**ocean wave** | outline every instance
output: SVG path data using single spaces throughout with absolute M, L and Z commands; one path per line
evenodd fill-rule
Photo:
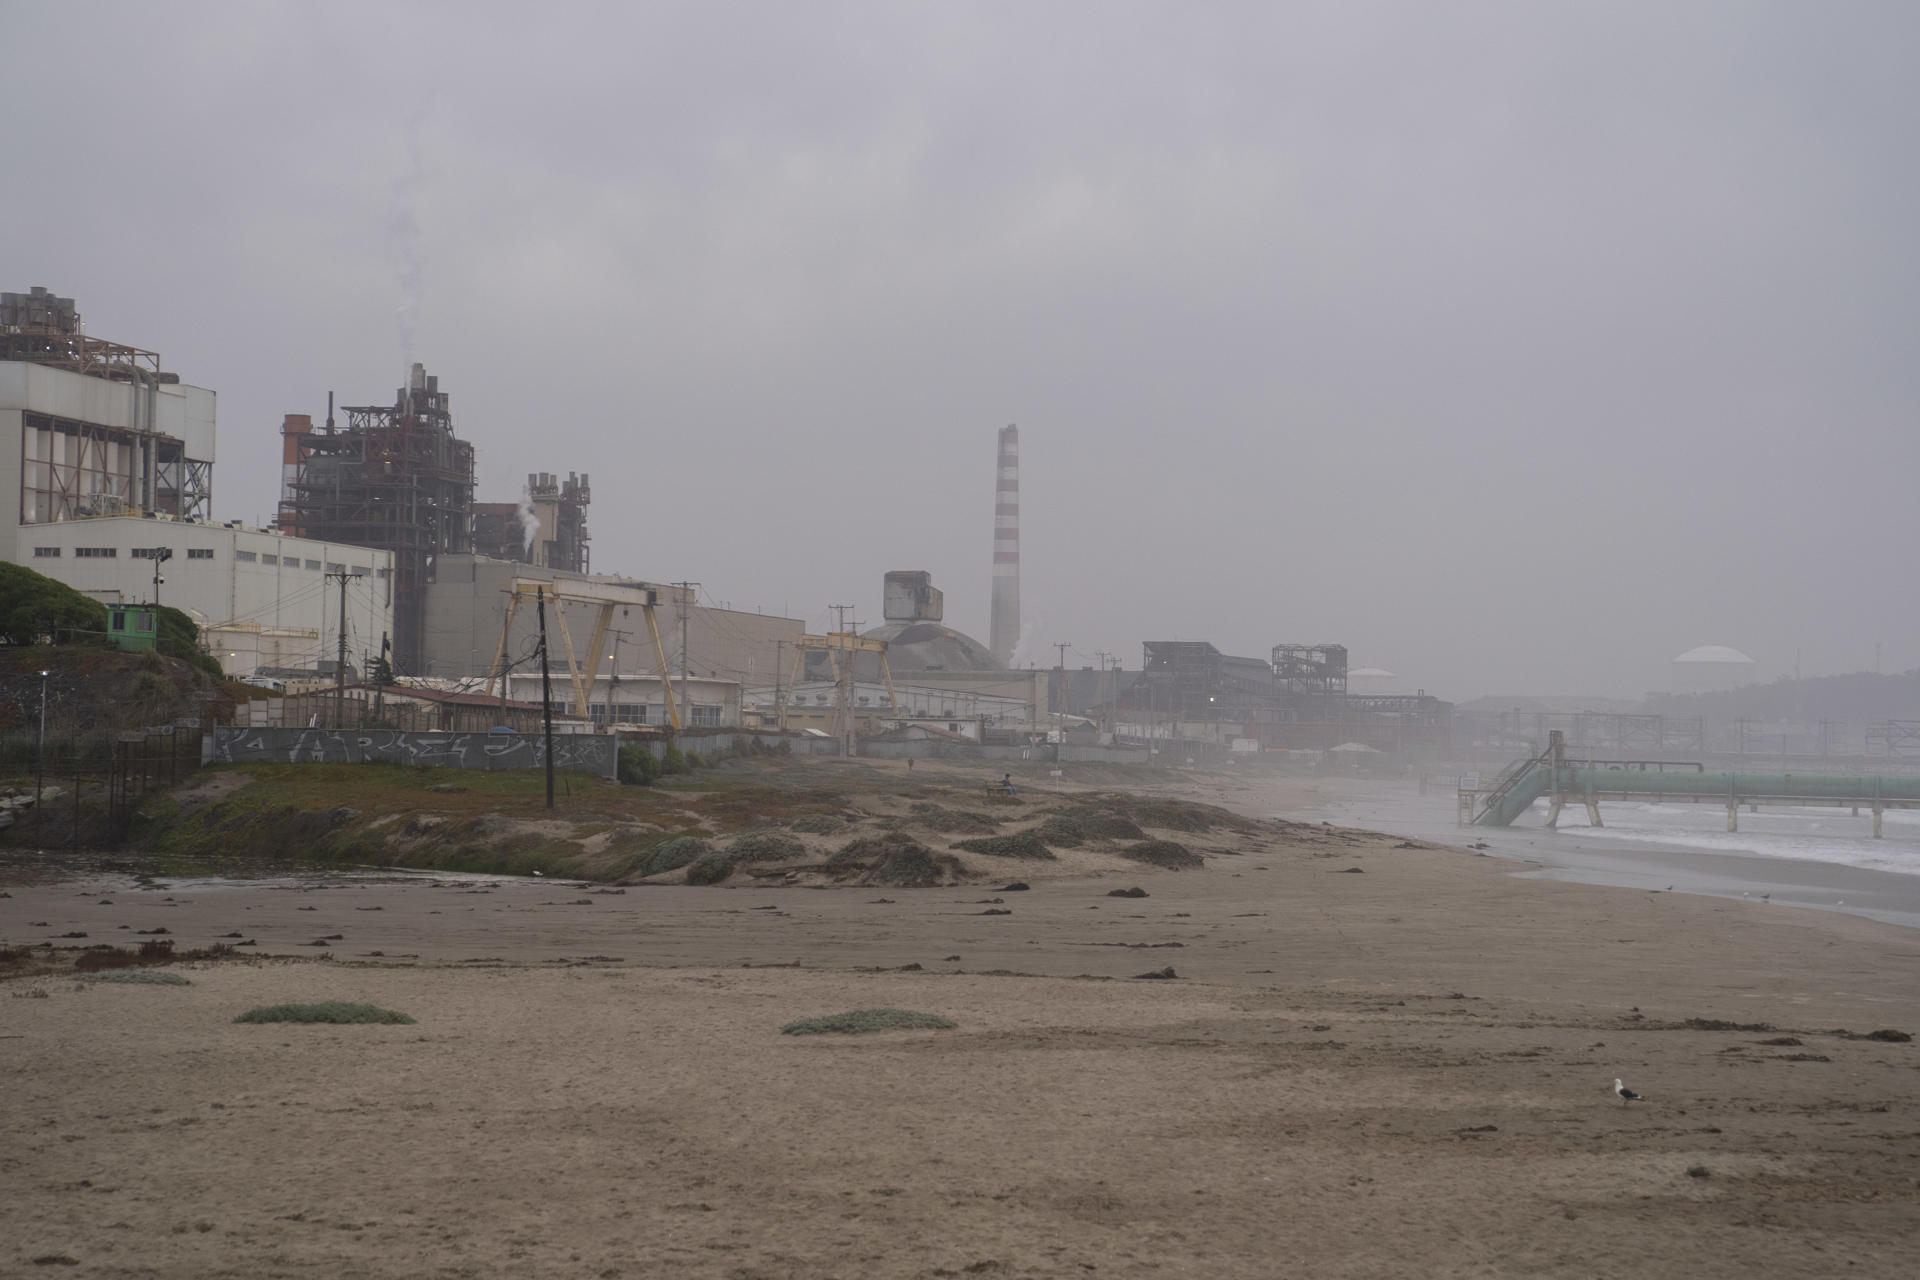
M 1653 804 L 1604 806 L 1602 827 L 1587 827 L 1584 809 L 1571 804 L 1562 810 L 1560 828 L 1585 840 L 1671 846 L 1700 852 L 1829 863 L 1899 874 L 1920 875 L 1920 812 L 1889 810 L 1884 815 L 1882 840 L 1871 837 L 1871 817 L 1865 810 L 1856 818 L 1845 808 L 1764 807 L 1757 813 L 1740 811 L 1738 832 L 1726 832 L 1724 806 Z M 1526 825 L 1544 827 L 1547 805 L 1538 801 Z

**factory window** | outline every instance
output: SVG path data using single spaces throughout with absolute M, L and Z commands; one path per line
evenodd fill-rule
M 153 559 L 161 558 L 160 553 L 165 549 L 154 547 L 138 547 L 130 549 L 130 558 Z
M 390 578 L 391 574 L 390 568 L 385 567 L 381 567 L 375 570 L 375 577 L 382 580 Z
M 322 566 L 320 560 L 308 559 L 304 563 L 304 567 L 309 570 L 319 570 Z
M 367 566 L 354 566 L 351 571 L 353 576 L 358 577 L 367 576 L 370 572 Z
M 59 547 L 53 547 L 35 546 L 34 551 L 35 558 L 60 558 L 62 549 Z
M 344 563 L 336 562 L 327 562 L 326 569 L 327 573 L 344 573 L 346 570 Z
M 188 550 L 187 555 L 188 559 L 212 560 L 214 556 L 212 548 L 193 548 Z
M 691 708 L 690 725 L 695 726 L 719 726 L 721 722 L 721 706 L 701 706 L 697 705 Z
M 260 557 L 260 563 L 267 565 L 278 565 L 278 557 L 274 554 L 263 554 Z
M 77 558 L 117 558 L 117 547 L 75 547 L 75 554 Z
M 234 554 L 235 561 L 246 562 L 257 562 L 257 557 L 256 553 L 252 551 L 236 550 Z
M 592 721 L 597 724 L 647 724 L 647 708 L 645 704 L 614 703 L 610 709 L 606 704 L 590 704 L 589 710 Z

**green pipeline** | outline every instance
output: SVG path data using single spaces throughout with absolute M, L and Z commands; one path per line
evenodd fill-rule
M 1726 797 L 1744 802 L 1769 798 L 1872 804 L 1876 799 L 1905 805 L 1920 803 L 1920 776 L 1726 773 L 1631 771 L 1561 765 L 1559 772 L 1559 792 L 1569 800 L 1578 800 L 1590 791 L 1604 797 L 1609 793 L 1629 792 L 1636 797 L 1674 796 L 1695 799 Z M 1550 789 L 1548 765 L 1537 763 L 1495 804 L 1475 820 L 1476 825 L 1508 826 Z

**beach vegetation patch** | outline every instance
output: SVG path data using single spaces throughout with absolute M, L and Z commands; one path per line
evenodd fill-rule
M 970 811 L 948 809 L 932 802 L 920 802 L 912 805 L 909 815 L 894 820 L 897 824 L 917 826 L 936 833 L 949 834 L 987 835 L 997 831 L 1002 820 L 991 815 Z
M 84 974 L 81 981 L 129 984 L 186 986 L 191 984 L 191 980 L 182 975 L 162 970 L 144 969 L 120 969 Z
M 838 1014 L 792 1022 L 782 1027 L 781 1033 L 787 1035 L 844 1034 L 860 1034 L 897 1030 L 940 1030 L 955 1029 L 958 1024 L 950 1019 L 932 1014 L 893 1008 L 877 1008 L 850 1011 Z
M 727 852 L 738 865 L 766 861 L 791 861 L 805 856 L 807 852 L 805 844 L 793 836 L 777 831 L 756 831 L 740 836 L 728 847 Z
M 371 1004 L 332 1001 L 312 1004 L 283 1004 L 257 1007 L 237 1016 L 234 1021 L 238 1023 L 370 1024 L 414 1024 L 415 1019 L 404 1013 L 380 1008 Z
M 964 851 L 992 856 L 1034 860 L 1055 860 L 1055 855 L 1037 834 L 1031 831 L 959 841 L 953 847 Z
M 705 840 L 697 836 L 683 835 L 668 840 L 658 846 L 653 852 L 647 863 L 645 875 L 658 875 L 688 866 L 696 860 L 712 852 L 712 846 Z
M 1199 868 L 1204 866 L 1204 858 L 1178 842 L 1163 840 L 1148 840 L 1123 847 L 1117 851 L 1122 857 L 1162 868 L 1175 870 Z
M 1090 805 L 1081 805 L 1067 808 L 1049 816 L 1037 829 L 1039 836 L 1051 844 L 1075 848 L 1089 840 L 1102 839 L 1142 840 L 1146 838 L 1143 829 L 1125 814 L 1109 808 Z
M 965 864 L 952 854 L 936 853 L 903 832 L 890 831 L 853 840 L 828 858 L 825 865 L 839 879 L 860 884 L 902 887 L 930 887 L 959 883 L 965 875 Z

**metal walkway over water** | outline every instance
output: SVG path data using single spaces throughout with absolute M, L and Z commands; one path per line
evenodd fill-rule
M 1546 750 L 1511 765 L 1485 788 L 1463 786 L 1459 792 L 1459 817 L 1463 825 L 1508 826 L 1543 796 L 1549 799 L 1548 827 L 1555 826 L 1562 808 L 1569 803 L 1584 805 L 1591 825 L 1602 826 L 1598 803 L 1603 800 L 1658 801 L 1726 805 L 1729 831 L 1737 831 L 1740 806 L 1756 807 L 1761 801 L 1777 805 L 1847 807 L 1872 811 L 1874 837 L 1882 836 L 1882 814 L 1888 808 L 1920 808 L 1920 777 L 1781 773 L 1707 772 L 1701 764 L 1663 761 L 1568 760 L 1562 733 L 1553 730 Z

